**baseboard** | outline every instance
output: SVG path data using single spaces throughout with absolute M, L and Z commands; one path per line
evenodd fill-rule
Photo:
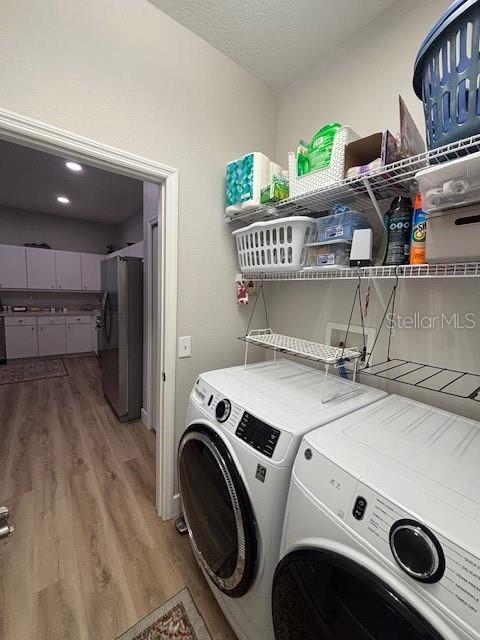
M 152 426 L 148 413 L 142 407 L 141 412 L 141 420 L 142 424 L 148 429 L 151 430 Z

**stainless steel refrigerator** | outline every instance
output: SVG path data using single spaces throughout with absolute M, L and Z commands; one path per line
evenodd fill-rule
M 139 418 L 141 414 L 142 400 L 143 354 L 143 262 L 141 258 L 125 257 L 115 257 L 102 261 L 101 266 L 101 278 L 102 294 L 101 317 L 98 328 L 99 352 L 104 394 L 121 422 Z

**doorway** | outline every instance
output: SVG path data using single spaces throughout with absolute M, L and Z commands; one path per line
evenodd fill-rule
M 174 496 L 174 441 L 177 287 L 178 213 L 178 170 L 156 162 L 85 138 L 6 110 L 0 110 L 0 139 L 63 157 L 67 155 L 72 160 L 158 185 L 160 193 L 158 214 L 154 232 L 155 252 L 151 251 L 157 267 L 155 274 L 157 284 L 151 305 L 154 309 L 150 340 L 158 346 L 152 352 L 152 405 L 154 413 L 152 423 L 156 425 L 156 505 L 159 516 L 166 521 L 175 515 Z

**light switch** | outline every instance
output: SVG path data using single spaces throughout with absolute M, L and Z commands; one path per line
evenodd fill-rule
M 178 353 L 178 357 L 181 358 L 191 357 L 191 336 L 185 336 L 183 337 L 179 337 Z

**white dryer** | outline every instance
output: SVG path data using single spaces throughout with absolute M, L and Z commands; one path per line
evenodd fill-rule
M 480 423 L 463 418 L 399 396 L 390 396 L 381 401 L 308 434 L 302 441 L 294 467 L 285 518 L 280 562 L 275 573 L 272 604 L 276 640 L 480 640 Z
M 386 393 L 358 384 L 352 390 L 351 383 L 336 377 L 330 377 L 327 386 L 327 402 L 321 403 L 324 373 L 288 360 L 278 360 L 214 371 L 200 375 L 191 394 L 186 429 L 179 445 L 178 474 L 184 514 L 194 552 L 216 598 L 240 640 L 273 640 L 273 628 L 271 618 L 271 587 L 273 575 L 279 556 L 282 526 L 292 466 L 303 435 L 307 432 L 384 397 Z

